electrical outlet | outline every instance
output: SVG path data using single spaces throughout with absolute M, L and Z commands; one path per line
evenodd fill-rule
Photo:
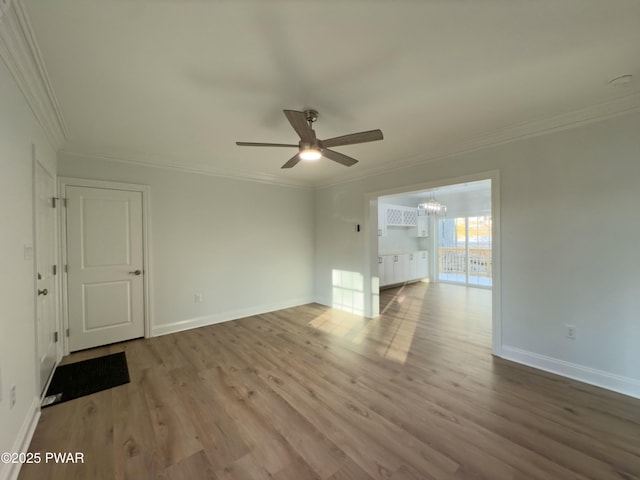
M 16 401 L 16 386 L 14 385 L 12 385 L 10 389 L 9 406 L 11 410 L 15 405 Z
M 566 330 L 566 337 L 570 339 L 575 340 L 576 338 L 576 326 L 574 325 L 565 324 Z
M 203 301 L 203 295 L 200 293 L 196 293 L 194 296 L 195 303 L 202 303 Z

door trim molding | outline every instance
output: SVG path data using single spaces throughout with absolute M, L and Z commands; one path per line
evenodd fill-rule
M 152 304 L 151 254 L 149 234 L 150 230 L 150 209 L 149 205 L 150 187 L 146 185 L 66 177 L 58 177 L 59 185 L 58 191 L 62 199 L 66 197 L 66 187 L 71 186 L 140 192 L 142 196 L 143 264 L 143 282 L 144 336 L 149 339 L 152 335 L 151 327 L 153 315 Z M 60 250 L 61 266 L 67 265 L 66 250 L 67 246 L 66 229 L 66 208 L 60 208 L 59 212 Z M 61 272 L 63 333 L 69 328 L 68 307 L 67 275 L 62 266 Z M 64 355 L 69 355 L 68 336 L 62 334 Z
M 50 176 L 53 182 L 54 195 L 58 195 L 58 181 L 56 173 L 47 165 L 39 160 L 37 152 L 36 145 L 32 143 L 32 168 L 33 234 L 33 291 L 36 292 L 38 288 L 37 282 L 38 268 L 38 250 L 40 246 L 38 243 L 38 204 L 37 169 L 39 165 L 44 172 Z M 55 328 L 60 333 L 61 329 L 61 287 L 60 276 L 54 279 L 55 290 L 54 303 L 53 307 L 55 315 Z M 37 319 L 38 313 L 38 299 L 36 298 L 34 306 L 35 346 L 36 379 L 38 391 L 42 382 L 39 356 Z M 43 390 L 38 392 L 39 396 L 44 397 L 55 370 L 63 355 L 63 350 L 62 343 L 56 344 L 56 356 L 53 368 L 50 373 Z M 52 240 L 54 243 L 54 259 L 55 266 L 59 264 L 60 257 L 59 252 L 59 223 L 54 213 L 54 232 L 52 232 Z

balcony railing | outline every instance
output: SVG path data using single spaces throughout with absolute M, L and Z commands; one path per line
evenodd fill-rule
M 467 270 L 466 248 L 445 248 L 439 247 L 439 272 L 442 274 L 465 274 Z M 491 249 L 469 248 L 469 260 L 468 264 L 469 276 L 492 277 L 492 260 Z

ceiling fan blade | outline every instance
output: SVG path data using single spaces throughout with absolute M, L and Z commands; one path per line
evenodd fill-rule
M 300 160 L 300 158 L 298 154 L 296 154 L 281 167 L 283 169 L 287 168 L 291 168 L 295 166 Z
M 291 125 L 296 132 L 300 138 L 304 143 L 312 144 L 315 143 L 315 136 L 312 129 L 309 124 L 307 120 L 304 112 L 289 110 L 283 110 L 283 111 Z
M 321 141 L 322 146 L 327 147 L 331 147 L 340 146 L 363 143 L 381 140 L 384 138 L 381 130 L 377 129 L 375 130 L 367 131 L 336 137 Z
M 300 146 L 296 144 L 287 144 L 271 143 L 249 142 L 236 142 L 236 145 L 241 146 L 249 146 L 270 147 L 294 147 L 298 148 Z
M 322 152 L 323 156 L 329 159 L 346 166 L 351 166 L 359 162 L 353 158 L 330 149 L 323 149 Z

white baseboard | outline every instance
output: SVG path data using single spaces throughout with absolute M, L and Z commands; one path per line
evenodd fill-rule
M 502 345 L 501 358 L 519 363 L 586 383 L 613 391 L 636 398 L 640 398 L 640 381 L 635 379 L 614 374 L 558 359 L 512 347 Z
M 219 313 L 184 320 L 169 324 L 157 325 L 152 328 L 152 336 L 159 336 L 215 324 L 261 314 L 292 307 L 308 304 L 315 300 L 311 297 L 296 299 L 272 304 L 250 307 L 238 310 Z
M 12 448 L 11 453 L 22 453 L 27 452 L 40 417 L 40 397 L 35 397 L 31 405 Z M 20 471 L 21 464 L 17 463 L 0 464 L 0 480 L 17 480 Z

